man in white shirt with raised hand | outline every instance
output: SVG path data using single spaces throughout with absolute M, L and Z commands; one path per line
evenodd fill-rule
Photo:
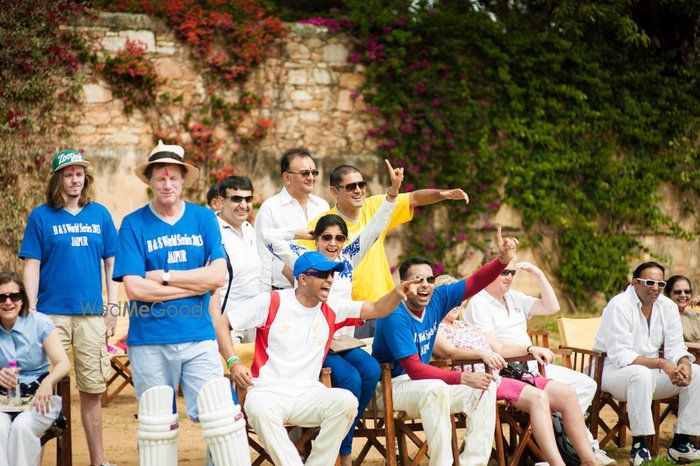
M 311 194 L 319 174 L 314 161 L 309 150 L 303 147 L 287 149 L 282 156 L 280 162 L 281 178 L 284 186 L 280 192 L 266 200 L 260 207 L 256 216 L 254 229 L 256 233 L 259 254 L 262 260 L 262 270 L 260 276 L 261 290 L 292 288 L 294 281 L 294 277 L 289 269 L 265 247 L 262 232 L 267 229 L 301 229 L 306 227 L 310 220 L 329 210 L 329 204 L 324 199 Z
M 343 327 L 362 325 L 363 320 L 387 316 L 405 298 L 409 288 L 417 280 L 407 280 L 376 302 L 364 302 L 335 299 L 332 308 L 326 303 L 335 273 L 343 269 L 343 263 L 330 260 L 318 251 L 309 251 L 299 257 L 295 263 L 293 272 L 297 282 L 297 288 L 264 293 L 229 310 L 218 319 L 216 327 L 220 350 L 231 370 L 232 379 L 238 386 L 248 388 L 244 406 L 249 421 L 275 464 L 283 466 L 302 466 L 302 461 L 284 426 L 288 424 L 305 427 L 320 426 L 320 431 L 305 464 L 309 466 L 333 466 L 338 455 L 341 442 L 356 415 L 358 404 L 357 400 L 348 390 L 326 387 L 318 380 L 322 365 L 336 330 Z M 243 330 L 256 328 L 256 340 L 254 360 L 250 369 L 242 365 L 234 353 L 230 338 L 230 329 Z
M 667 458 L 678 463 L 688 463 L 700 460 L 700 451 L 696 449 L 690 440 L 691 435 L 700 435 L 700 366 L 692 364 L 696 359 L 688 351 L 684 343 L 680 317 L 675 303 L 661 293 L 666 285 L 663 266 L 655 262 L 644 262 L 634 270 L 632 281 L 625 291 L 613 297 L 603 310 L 601 322 L 594 346 L 595 350 L 607 353 L 601 383 L 601 389 L 612 394 L 616 399 L 627 402 L 627 409 L 633 442 L 630 454 L 630 464 L 636 466 L 652 459 L 645 441 L 645 436 L 654 435 L 655 431 L 651 407 L 653 400 L 679 395 L 678 417 L 672 442 L 667 451 Z M 663 345 L 663 357 L 659 352 Z
M 487 286 L 470 300 L 463 317 L 481 330 L 509 343 L 528 345 L 532 343 L 527 331 L 527 320 L 535 315 L 549 315 L 559 312 L 560 308 L 555 292 L 542 270 L 530 262 L 517 262 L 513 259 L 495 281 Z M 546 369 L 547 378 L 572 386 L 577 393 L 581 410 L 585 414 L 592 401 L 598 387 L 593 379 L 579 372 L 557 365 L 549 364 Z M 539 299 L 511 289 L 512 282 L 517 271 L 522 271 L 532 275 L 536 278 L 541 296 Z M 615 460 L 607 456 L 589 432 L 589 439 L 597 460 L 604 465 L 616 464 Z M 483 263 L 487 263 L 497 255 L 493 251 L 484 257 Z M 536 372 L 538 367 L 534 363 L 529 366 L 531 371 Z

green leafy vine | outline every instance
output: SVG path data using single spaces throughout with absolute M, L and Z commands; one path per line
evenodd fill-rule
M 413 239 L 406 244 L 405 254 L 430 254 L 452 269 L 461 259 L 453 254 L 455 245 L 466 241 L 467 225 L 481 219 L 489 227 L 487 218 L 505 202 L 518 209 L 534 243 L 551 237 L 560 257 L 554 271 L 577 306 L 588 305 L 598 291 L 609 296 L 621 288 L 629 271 L 628 263 L 645 250 L 639 238 L 643 234 L 665 235 L 688 240 L 697 239 L 697 223 L 687 231 L 660 206 L 660 189 L 665 182 L 684 209 L 684 215 L 692 214 L 700 191 L 700 153 L 698 148 L 700 100 L 696 29 L 700 11 L 692 2 L 669 2 L 646 8 L 623 0 L 608 2 L 475 1 L 471 2 L 386 0 L 346 0 L 346 9 L 335 18 L 355 38 L 356 48 L 350 59 L 366 66 L 368 79 L 362 95 L 370 110 L 388 122 L 371 135 L 381 139 L 380 156 L 405 165 L 415 186 L 464 186 L 473 198 L 469 209 L 451 204 L 445 219 L 434 211 L 422 212 L 412 226 Z

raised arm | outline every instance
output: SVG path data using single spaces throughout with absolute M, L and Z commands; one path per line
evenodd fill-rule
M 534 302 L 530 310 L 530 315 L 547 315 L 559 312 L 560 306 L 553 288 L 547 279 L 543 271 L 535 265 L 528 262 L 518 262 L 515 266 L 516 269 L 524 271 L 535 276 L 542 297 Z
M 378 300 L 374 302 L 364 302 L 361 309 L 360 318 L 363 320 L 385 317 L 393 312 L 402 300 L 406 299 L 406 295 L 409 291 L 410 286 L 414 284 L 418 283 L 422 280 L 415 278 L 401 282 L 390 292 L 383 296 Z
M 343 249 L 343 254 L 350 259 L 354 268 L 358 265 L 388 226 L 391 220 L 393 214 L 397 206 L 397 199 L 403 179 L 403 168 L 393 168 L 388 160 L 385 161 L 391 181 L 391 185 L 386 195 L 385 199 L 381 204 L 375 214 L 369 221 L 365 227 L 352 242 Z
M 410 193 L 410 204 L 411 208 L 438 203 L 439 202 L 447 200 L 461 200 L 468 204 L 469 202 L 469 196 L 461 189 L 442 190 L 440 189 L 421 189 Z

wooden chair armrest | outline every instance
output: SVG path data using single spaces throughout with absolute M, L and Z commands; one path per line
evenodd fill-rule
M 605 353 L 594 350 L 589 350 L 581 348 L 560 345 L 558 350 L 565 350 L 569 352 L 568 354 L 572 354 L 577 353 L 581 354 L 595 357 L 599 358 L 603 358 L 607 355 Z
M 322 384 L 329 388 L 332 386 L 331 381 L 331 375 L 332 371 L 330 367 L 322 367 L 320 377 Z

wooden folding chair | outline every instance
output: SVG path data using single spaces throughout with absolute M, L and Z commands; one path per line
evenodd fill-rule
M 367 455 L 373 448 L 383 456 L 387 465 L 397 465 L 396 446 L 396 436 L 394 418 L 393 414 L 386 417 L 386 413 L 393 413 L 393 401 L 391 395 L 391 373 L 392 365 L 384 363 L 381 367 L 381 391 L 384 402 L 381 406 L 377 400 L 376 393 L 365 411 L 363 417 L 358 423 L 354 432 L 354 439 L 362 438 L 366 440 L 355 460 L 355 464 L 363 464 Z M 384 437 L 384 444 L 379 440 Z
M 562 344 L 560 348 L 568 350 L 572 353 L 567 356 L 569 367 L 593 378 L 596 382 L 597 388 L 587 421 L 587 425 L 594 438 L 598 439 L 599 429 L 603 430 L 605 436 L 598 442 L 601 449 L 612 440 L 619 447 L 625 447 L 629 420 L 627 412 L 627 403 L 616 399 L 609 393 L 602 390 L 601 385 L 603 371 L 606 354 L 592 349 L 595 342 L 595 336 L 600 325 L 601 317 L 580 319 L 568 318 L 558 318 L 557 321 Z M 661 411 L 661 404 L 677 405 L 678 396 L 666 399 L 653 400 L 651 408 L 655 427 L 655 434 L 648 437 L 647 445 L 652 455 L 657 455 L 659 450 L 659 436 L 661 423 L 671 413 L 672 408 Z M 605 407 L 610 407 L 616 416 L 616 420 L 613 424 L 609 425 L 604 421 L 600 414 Z
M 499 401 L 496 406 L 495 447 L 492 453 L 492 458 L 500 465 L 516 466 L 523 463 L 528 455 L 535 461 L 543 460 L 541 450 L 534 439 L 528 414 L 517 410 L 505 402 Z M 480 360 L 445 360 L 447 366 L 454 370 L 460 370 L 465 366 L 472 366 L 476 364 L 485 364 Z M 454 416 L 454 428 L 466 428 L 466 418 L 461 412 Z M 506 362 L 527 362 L 535 360 L 532 356 L 505 358 Z M 541 375 L 545 377 L 545 367 L 538 363 L 538 369 Z M 508 426 L 508 435 L 507 437 L 503 426 Z M 453 431 L 455 437 L 456 431 Z
M 252 461 L 252 466 L 258 466 L 267 463 L 273 464 L 271 457 L 264 449 L 249 423 L 244 409 L 243 409 L 247 392 L 245 388 L 236 387 L 236 391 L 239 403 L 246 420 L 246 427 L 249 446 L 257 452 L 258 456 Z M 315 438 L 319 431 L 318 427 L 312 428 L 303 428 L 300 435 L 294 442 L 295 447 L 304 455 L 308 457 L 311 447 L 311 441 Z M 331 387 L 331 368 L 324 367 L 321 371 L 320 378 L 322 383 L 329 388 Z M 290 431 L 294 426 L 287 426 Z M 335 463 L 339 465 L 339 458 Z
M 65 421 L 65 425 L 60 422 L 55 422 L 46 433 L 42 436 L 41 441 L 42 446 L 54 438 L 57 440 L 56 445 L 56 466 L 72 466 L 72 449 L 71 426 L 71 400 L 70 377 L 66 376 L 57 383 L 54 392 L 62 398 L 62 411 Z
M 130 362 L 127 354 L 120 354 L 110 356 L 110 364 L 113 372 L 109 379 L 106 381 L 106 388 L 102 395 L 102 399 L 101 403 L 103 407 L 108 406 L 121 391 L 129 385 L 134 386 L 132 375 L 130 368 Z M 112 386 L 116 384 L 116 388 Z

